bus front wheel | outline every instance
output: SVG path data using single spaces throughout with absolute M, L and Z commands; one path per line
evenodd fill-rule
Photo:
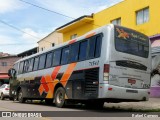
M 64 107 L 65 105 L 65 89 L 62 87 L 60 87 L 56 90 L 55 95 L 55 105 L 60 108 Z
M 18 93 L 18 100 L 20 103 L 24 103 L 25 101 L 25 99 L 24 99 L 22 90 L 21 89 Z

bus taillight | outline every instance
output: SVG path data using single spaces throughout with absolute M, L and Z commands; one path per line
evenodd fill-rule
M 109 64 L 104 64 L 104 80 L 106 80 L 106 82 L 109 78 Z

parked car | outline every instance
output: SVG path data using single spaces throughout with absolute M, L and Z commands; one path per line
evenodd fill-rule
M 8 84 L 3 84 L 0 88 L 0 99 L 3 100 L 6 98 L 9 98 L 9 88 L 10 88 Z

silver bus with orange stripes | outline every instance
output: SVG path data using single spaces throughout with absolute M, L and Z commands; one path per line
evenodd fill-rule
M 54 102 L 57 107 L 62 107 L 68 103 L 83 103 L 89 106 L 102 107 L 105 102 L 144 101 L 148 100 L 149 95 L 151 66 L 150 43 L 149 38 L 145 35 L 134 30 L 120 26 L 110 24 L 91 31 L 77 38 L 56 46 L 48 50 L 23 58 L 15 63 L 14 68 L 9 70 L 10 82 L 10 98 L 17 100 L 22 103 L 29 99 L 34 100 L 45 100 L 46 103 L 50 104 Z

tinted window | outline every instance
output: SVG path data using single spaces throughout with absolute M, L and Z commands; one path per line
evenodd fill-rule
M 36 57 L 34 61 L 34 65 L 33 70 L 37 70 L 38 69 L 39 57 Z
M 101 37 L 100 35 L 96 37 L 96 46 L 95 57 L 99 57 L 101 52 L 101 47 L 102 39 L 102 35 Z
M 53 54 L 52 53 L 48 53 L 47 55 L 46 62 L 46 68 L 47 68 L 51 67 L 52 63 L 52 56 Z
M 17 72 L 18 68 L 18 63 L 17 63 L 14 65 L 14 68 Z
M 79 47 L 79 43 L 74 43 L 76 44 L 72 44 L 70 50 L 70 62 L 73 62 L 78 60 Z
M 115 47 L 117 51 L 125 53 L 134 55 L 147 58 L 149 54 L 149 38 L 146 36 L 140 33 L 126 28 L 115 26 Z M 124 36 L 120 36 L 121 32 L 124 34 L 126 35 Z
M 85 60 L 86 59 L 87 51 L 87 46 L 88 42 L 86 41 L 82 42 L 81 41 L 80 46 L 79 59 L 80 60 Z
M 19 69 L 19 73 L 22 73 L 23 71 L 24 62 L 21 62 L 20 65 Z
M 29 66 L 28 70 L 29 72 L 33 70 L 33 68 L 34 58 L 33 58 L 29 60 Z
M 61 53 L 61 49 L 54 51 L 53 54 L 53 66 L 56 66 L 60 64 Z
M 44 54 L 40 56 L 39 63 L 39 67 L 37 68 L 41 69 L 44 69 L 45 66 L 46 54 Z
M 29 63 L 28 65 L 28 60 L 26 60 L 24 64 L 24 68 L 23 71 L 24 73 L 28 71 Z
M 92 37 L 89 41 L 89 46 L 88 57 L 90 58 L 94 58 L 95 54 L 95 49 L 96 41 L 96 37 Z
M 62 49 L 62 53 L 61 64 L 67 64 L 68 63 L 69 53 L 69 47 L 64 48 Z
M 5 84 L 0 87 L 1 88 L 5 88 Z

